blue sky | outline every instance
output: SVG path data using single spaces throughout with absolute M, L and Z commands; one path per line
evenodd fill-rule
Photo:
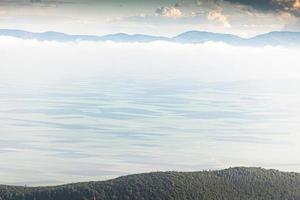
M 300 14 L 300 0 L 164 0 L 160 1 L 156 0 L 83 0 L 2 0 L 0 3 L 0 28 L 23 29 L 33 31 L 45 31 L 52 30 L 70 33 L 99 34 L 103 34 L 119 32 L 136 33 L 140 33 L 171 36 L 189 30 L 195 30 L 219 32 L 231 33 L 247 37 L 266 32 L 283 30 L 296 31 L 300 30 L 299 20 Z

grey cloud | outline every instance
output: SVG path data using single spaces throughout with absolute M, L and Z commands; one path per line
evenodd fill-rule
M 274 9 L 275 3 L 274 5 L 273 0 L 224 0 L 231 3 L 232 3 L 244 5 L 250 6 L 256 9 L 261 10 L 270 10 Z
M 180 11 L 179 9 L 175 7 L 171 7 L 163 6 L 164 7 L 157 8 L 155 12 L 155 14 L 166 17 L 177 18 L 181 17 L 182 15 L 181 9 Z
M 2 0 L 1 2 L 0 0 L 0 4 L 5 5 L 10 5 L 23 6 L 27 6 L 35 4 L 41 4 L 45 5 L 50 4 L 73 4 L 84 3 L 88 3 L 87 1 L 77 0 Z
M 224 0 L 231 3 L 245 5 L 250 6 L 258 10 L 267 11 L 287 11 L 298 12 L 298 11 L 300 8 L 300 1 L 298 0 Z

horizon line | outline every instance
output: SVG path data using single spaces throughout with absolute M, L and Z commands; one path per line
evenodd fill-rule
M 111 36 L 115 35 L 122 34 L 129 36 L 138 36 L 136 35 L 147 36 L 158 37 L 168 39 L 172 39 L 183 34 L 191 32 L 208 33 L 214 34 L 227 35 L 238 37 L 242 39 L 250 39 L 254 38 L 258 36 L 265 35 L 272 33 L 299 33 L 300 35 L 300 31 L 274 31 L 266 32 L 249 37 L 244 37 L 234 34 L 223 32 L 216 32 L 201 30 L 190 30 L 182 32 L 179 32 L 178 34 L 171 36 L 167 36 L 157 35 L 138 33 L 118 32 L 114 32 L 107 34 L 99 35 L 101 34 L 77 34 L 62 32 L 54 30 L 40 31 L 34 31 L 23 29 L 14 29 L 0 28 L 0 31 L 20 31 L 34 34 L 38 34 L 53 33 L 63 34 L 67 36 L 89 36 L 98 37 Z M 1 33 L 0 36 L 2 36 Z

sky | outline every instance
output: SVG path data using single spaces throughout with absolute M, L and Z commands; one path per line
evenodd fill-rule
M 101 35 L 120 32 L 131 33 L 138 33 L 168 36 L 174 36 L 180 33 L 191 30 L 218 32 L 234 34 L 245 37 L 250 37 L 255 35 L 272 31 L 300 31 L 300 0 L 160 0 L 84 0 L 0 0 L 0 29 L 20 29 L 37 32 L 50 31 L 56 31 L 74 34 L 94 34 Z

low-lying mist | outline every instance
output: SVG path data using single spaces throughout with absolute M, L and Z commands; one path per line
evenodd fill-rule
M 106 179 L 123 175 L 154 171 L 193 171 L 225 168 L 235 166 L 257 166 L 300 172 L 299 144 L 300 116 L 300 108 L 299 79 L 288 84 L 287 79 L 297 79 L 300 75 L 298 60 L 299 49 L 289 49 L 281 47 L 250 48 L 246 47 L 234 47 L 219 43 L 193 44 L 179 44 L 163 42 L 143 43 L 83 42 L 71 43 L 47 42 L 0 37 L 0 159 L 6 163 L 0 169 L 1 184 L 18 185 L 48 185 Z M 254 80 L 250 81 L 233 82 L 240 80 Z M 273 81 L 265 81 L 272 79 L 284 79 Z
M 62 80 L 76 78 L 87 78 L 91 77 L 104 78 L 113 77 L 117 78 L 148 79 L 195 79 L 199 81 L 217 82 L 222 81 L 255 80 L 283 79 L 296 78 L 300 77 L 300 70 L 298 64 L 299 49 L 290 49 L 282 47 L 267 47 L 261 48 L 239 47 L 235 47 L 220 43 L 190 44 L 179 44 L 164 42 L 142 43 L 87 42 L 78 42 L 62 43 L 49 41 L 45 42 L 30 40 L 25 40 L 8 37 L 0 37 L 0 56 L 1 60 L 0 71 L 0 78 L 24 81 L 35 81 Z

